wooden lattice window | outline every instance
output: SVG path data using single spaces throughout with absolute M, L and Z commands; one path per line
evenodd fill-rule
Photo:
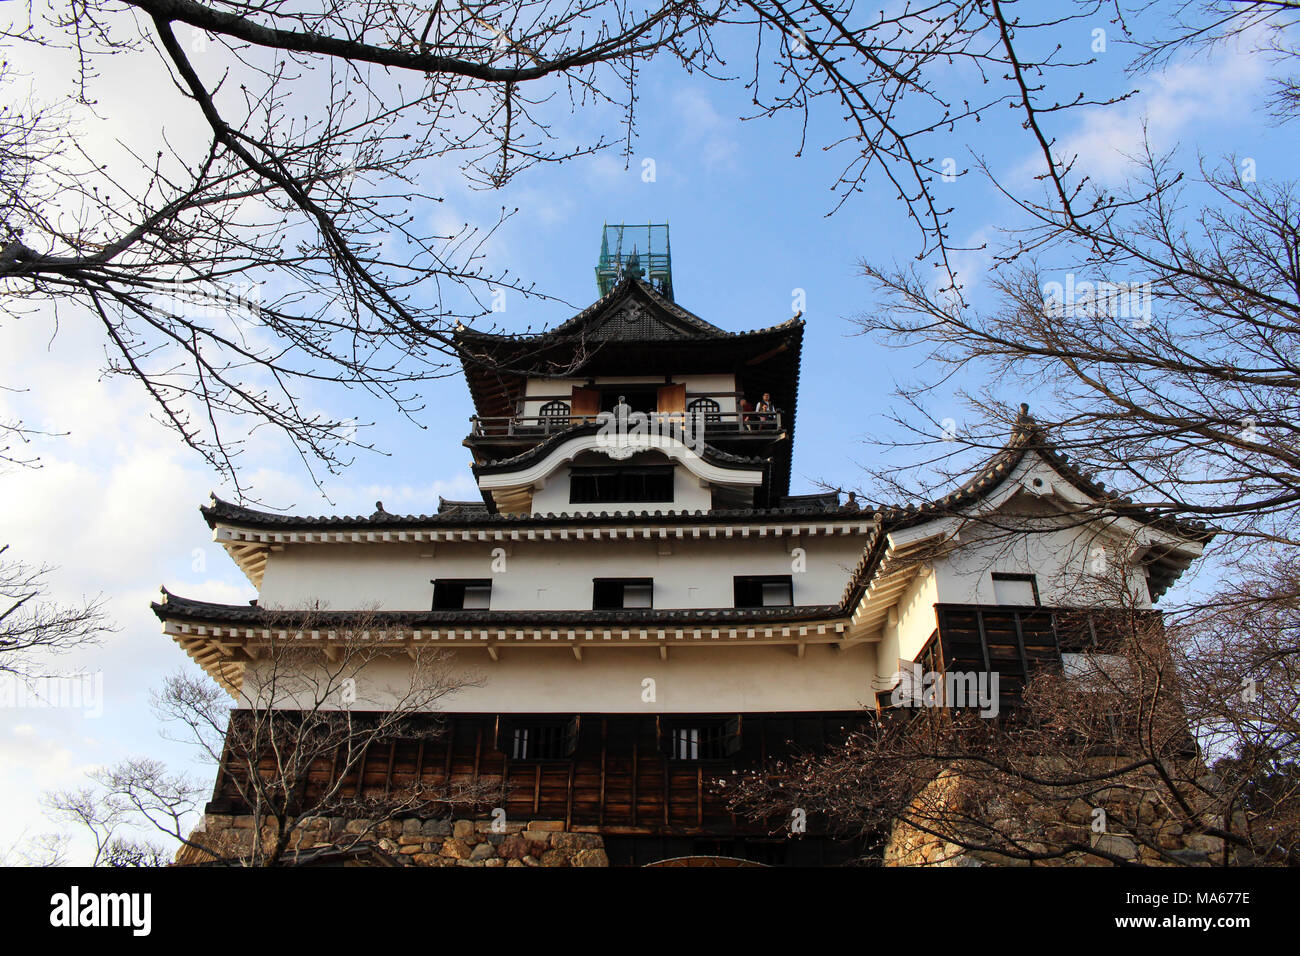
M 544 404 L 539 411 L 539 421 L 549 429 L 561 425 L 568 425 L 572 411 L 568 402 L 560 400 L 553 400 Z
M 709 398 L 697 398 L 689 403 L 687 410 L 691 415 L 703 418 L 706 424 L 715 424 L 721 421 L 721 405 L 716 401 Z

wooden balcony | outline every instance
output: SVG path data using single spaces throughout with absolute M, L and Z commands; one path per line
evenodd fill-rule
M 1000 709 L 1017 704 L 1027 680 L 1039 666 L 1059 666 L 1064 654 L 1089 652 L 1106 653 L 1121 645 L 1134 626 L 1161 626 L 1162 612 L 1063 607 L 936 604 L 936 629 L 915 660 L 926 674 L 998 672 Z M 889 693 L 877 696 L 883 707 L 887 705 Z
M 748 437 L 772 438 L 783 430 L 782 412 L 719 412 L 647 412 L 647 427 L 664 435 L 674 428 L 688 428 L 709 437 L 743 438 Z M 568 415 L 548 416 L 471 417 L 471 438 L 512 440 L 545 437 L 577 425 L 600 423 L 599 416 Z

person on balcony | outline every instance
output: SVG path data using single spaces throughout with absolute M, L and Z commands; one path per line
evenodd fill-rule
M 740 402 L 741 420 L 741 428 L 747 430 L 753 427 L 755 419 L 753 412 L 753 406 L 748 399 L 742 398 Z
M 756 418 L 760 427 L 775 427 L 776 419 L 776 409 L 772 402 L 770 393 L 765 392 L 761 400 L 755 408 Z

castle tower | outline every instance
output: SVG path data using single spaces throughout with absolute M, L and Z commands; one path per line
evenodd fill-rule
M 440 815 L 472 819 L 468 837 L 499 816 L 512 828 L 477 860 L 518 859 L 530 832 L 536 860 L 641 864 L 681 857 L 730 857 L 771 864 L 841 862 L 859 849 L 835 839 L 832 822 L 813 818 L 795 832 L 782 821 L 747 821 L 729 808 L 725 782 L 733 773 L 760 769 L 797 750 L 826 746 L 878 717 L 907 662 L 1000 670 L 1002 692 L 1012 696 L 1034 660 L 1064 653 L 1059 612 L 1098 600 L 1062 584 L 1105 536 L 1150 606 L 1200 551 L 1195 533 L 1112 499 L 1056 454 L 1028 415 L 972 482 L 938 503 L 865 509 L 834 494 L 789 495 L 804 321 L 798 316 L 753 329 L 728 330 L 687 311 L 674 298 L 665 227 L 629 244 L 634 227 L 606 227 L 597 273 L 602 297 L 566 322 L 538 335 L 502 335 L 463 329 L 456 338 L 476 412 L 467 439 L 480 500 L 440 502 L 432 514 L 309 517 L 266 513 L 217 500 L 202 510 L 214 534 L 260 592 L 252 606 L 217 605 L 168 595 L 154 607 L 167 633 L 247 710 L 249 683 L 279 641 L 319 649 L 322 661 L 336 659 L 349 621 L 378 606 L 384 629 L 363 639 L 391 642 L 392 656 L 360 696 L 382 712 L 385 691 L 423 648 L 446 652 L 454 668 L 479 677 L 439 703 L 437 740 L 392 741 L 364 756 L 343 790 L 372 801 L 414 781 L 437 791 L 471 781 L 488 795 L 472 810 L 425 806 L 406 815 L 430 820 L 438 844 Z M 1064 516 L 1097 507 L 1097 528 L 1067 519 L 1008 547 L 989 548 L 965 517 L 1010 507 Z M 212 820 L 247 812 L 224 766 L 208 809 Z M 318 605 L 308 634 L 295 630 L 294 616 Z M 310 786 L 324 786 L 338 768 L 322 767 Z M 426 845 L 413 858 L 443 858 Z

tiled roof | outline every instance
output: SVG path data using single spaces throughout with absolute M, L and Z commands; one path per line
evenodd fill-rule
M 437 514 L 399 515 L 377 512 L 369 516 L 310 516 L 272 513 L 245 507 L 213 497 L 212 504 L 200 509 L 210 528 L 220 523 L 254 527 L 271 527 L 287 530 L 311 528 L 393 528 L 508 526 L 539 526 L 583 524 L 621 524 L 630 521 L 652 521 L 669 524 L 734 523 L 760 521 L 773 522 L 861 517 L 861 512 L 850 506 L 824 507 L 814 504 L 789 507 L 696 511 L 629 510 L 610 513 L 522 514 L 488 513 L 485 507 L 440 509 Z
M 1059 475 L 1114 514 L 1157 527 L 1192 540 L 1204 541 L 1213 536 L 1205 524 L 1180 520 L 1166 514 L 1155 513 L 1095 481 L 1069 462 L 1068 457 L 1053 446 L 1044 428 L 1030 415 L 1028 404 L 1022 404 L 1007 444 L 976 469 L 968 481 L 946 496 L 920 505 L 882 506 L 875 509 L 876 530 L 869 534 L 868 543 L 845 591 L 843 604 L 850 607 L 870 579 L 871 573 L 883 553 L 884 534 L 947 515 L 954 515 L 995 491 L 1011 474 L 1029 452 L 1038 452 Z
M 762 335 L 801 326 L 803 321 L 797 316 L 779 324 L 761 329 L 730 332 L 710 323 L 662 295 L 650 284 L 630 274 L 626 274 L 606 294 L 572 317 L 551 329 L 535 333 L 514 334 L 482 332 L 467 328 L 457 330 L 456 339 L 483 344 L 494 341 L 534 342 L 540 344 L 548 340 L 559 339 L 580 333 L 594 317 L 626 296 L 638 292 L 644 294 L 654 306 L 662 310 L 679 324 L 674 337 L 709 339 L 731 339 Z M 644 337 L 645 330 L 633 327 L 626 335 L 614 336 L 632 339 Z
M 337 626 L 363 620 L 372 627 L 385 623 L 410 627 L 445 625 L 478 626 L 485 625 L 520 626 L 563 624 L 575 625 L 756 623 L 787 622 L 822 619 L 842 615 L 840 605 L 796 606 L 753 608 L 569 610 L 503 610 L 485 609 L 375 612 L 367 611 L 337 611 L 312 614 L 314 624 Z M 179 597 L 163 589 L 163 601 L 150 604 L 159 620 L 183 619 L 273 627 L 283 614 L 254 605 L 228 605 Z M 291 612 L 300 617 L 304 612 Z
M 455 501 L 446 499 L 439 496 L 438 515 L 453 514 L 464 516 L 483 516 L 489 513 L 486 505 L 482 500 L 464 501 Z

